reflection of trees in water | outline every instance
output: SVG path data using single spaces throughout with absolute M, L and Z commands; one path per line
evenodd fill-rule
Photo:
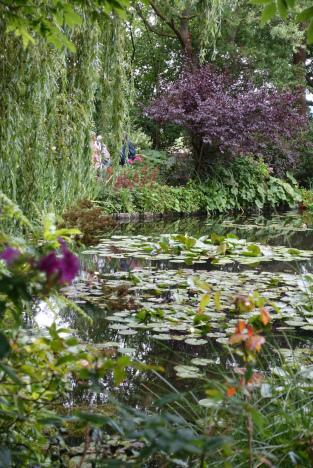
M 174 367 L 178 364 L 192 365 L 191 359 L 199 357 L 211 360 L 216 363 L 205 367 L 205 373 L 208 379 L 224 379 L 225 372 L 230 372 L 238 364 L 230 356 L 226 348 L 212 339 L 204 346 L 192 346 L 182 341 L 161 341 L 151 338 L 146 331 L 140 332 L 136 335 L 126 336 L 119 335 L 116 331 L 109 328 L 110 323 L 105 318 L 105 312 L 93 306 L 83 305 L 85 312 L 93 318 L 93 323 L 89 324 L 81 317 L 69 310 L 63 311 L 62 316 L 76 332 L 83 341 L 99 344 L 103 344 L 107 342 L 115 342 L 126 348 L 133 348 L 137 351 L 130 357 L 137 361 L 163 367 L 164 371 L 160 372 L 161 376 L 178 390 L 185 391 L 190 391 L 190 379 L 178 379 Z M 102 379 L 95 388 L 86 388 L 73 381 L 73 390 L 66 401 L 67 405 L 102 405 L 108 403 L 110 396 L 138 408 L 146 408 L 150 406 L 155 396 L 165 394 L 173 390 L 152 371 L 139 371 L 131 367 L 127 371 L 127 379 L 116 388 L 111 374 Z M 301 336 L 295 331 L 288 331 L 288 336 L 274 331 L 268 339 L 269 345 L 268 351 L 260 355 L 260 367 L 265 370 L 272 366 L 281 366 L 281 358 L 278 353 L 271 353 L 272 345 L 275 349 L 284 348 L 312 348 L 311 336 Z M 193 381 L 191 390 L 203 396 L 204 381 Z
M 91 287 L 97 280 L 97 274 L 94 272 L 105 274 L 117 272 L 119 271 L 127 273 L 131 271 L 145 267 L 152 267 L 153 262 L 149 261 L 140 260 L 133 257 L 122 258 L 108 257 L 102 257 L 95 255 L 87 255 L 89 254 L 81 256 L 82 278 L 83 279 L 88 282 Z
M 205 372 L 209 378 L 222 378 L 223 372 L 230 370 L 237 364 L 230 358 L 227 350 L 213 339 L 204 346 L 192 346 L 182 341 L 161 341 L 152 339 L 148 331 L 138 331 L 136 335 L 126 336 L 121 335 L 115 330 L 109 328 L 110 322 L 106 320 L 107 311 L 90 304 L 79 304 L 94 321 L 90 324 L 75 312 L 67 309 L 60 312 L 61 317 L 83 341 L 100 345 L 109 342 L 118 342 L 122 348 L 135 348 L 134 359 L 144 363 L 162 366 L 164 371 L 161 375 L 175 387 L 180 390 L 199 390 L 203 383 L 177 378 L 174 366 L 178 364 L 190 364 L 192 358 L 199 357 L 213 360 L 215 364 L 206 368 Z M 292 216 L 287 215 L 282 217 L 252 217 L 245 220 L 241 217 L 226 218 L 222 217 L 210 221 L 212 225 L 206 225 L 206 218 L 200 222 L 198 218 L 181 219 L 174 222 L 159 222 L 123 225 L 113 234 L 126 234 L 158 235 L 162 233 L 171 233 L 186 232 L 197 236 L 214 232 L 221 234 L 232 232 L 251 241 L 311 249 L 313 244 L 313 231 L 293 231 L 302 226 L 302 215 Z M 116 388 L 110 374 L 102 380 L 98 388 L 85 388 L 73 380 L 73 392 L 68 398 L 68 404 L 86 405 L 87 404 L 98 405 L 106 403 L 110 394 L 122 401 L 140 408 L 149 406 L 153 397 L 147 388 L 159 395 L 172 390 L 152 371 L 143 372 L 130 368 L 125 382 Z M 171 264 L 167 261 L 153 261 L 142 259 L 101 257 L 95 254 L 82 255 L 83 271 L 81 281 L 90 293 L 97 292 L 101 295 L 99 276 L 116 272 L 129 272 L 144 267 L 160 270 L 180 269 L 182 264 Z M 273 335 L 269 338 L 270 344 L 275 340 L 275 347 L 282 348 L 294 347 L 311 348 L 311 336 L 290 330 L 286 338 L 282 332 L 275 332 L 275 327 Z M 258 271 L 280 272 L 291 268 L 297 273 L 304 274 L 313 270 L 313 260 L 302 262 L 285 263 L 274 261 L 263 263 L 257 267 Z M 236 274 L 251 267 L 236 263 L 220 266 L 206 263 L 190 266 L 190 271 L 218 269 Z M 269 366 L 280 365 L 280 355 L 269 351 L 260 361 L 260 366 L 266 370 Z M 248 229 L 221 226 L 225 220 L 239 224 L 246 222 L 251 225 Z M 312 225 L 312 218 L 305 221 L 308 226 Z M 253 222 L 259 226 L 252 227 Z M 281 231 L 276 226 L 282 226 Z
M 222 345 L 209 341 L 207 346 L 192 346 L 182 341 L 161 342 L 152 338 L 145 332 L 138 332 L 137 335 L 125 336 L 119 335 L 116 331 L 109 328 L 109 322 L 105 318 L 105 312 L 92 306 L 83 305 L 85 312 L 93 318 L 93 323 L 89 324 L 81 317 L 69 310 L 62 312 L 63 316 L 83 341 L 99 344 L 109 342 L 115 342 L 126 348 L 133 348 L 137 351 L 131 356 L 134 360 L 163 368 L 160 374 L 178 390 L 187 391 L 190 387 L 190 381 L 177 378 L 174 368 L 176 364 L 190 364 L 191 358 L 202 357 L 213 360 L 218 364 L 218 369 L 214 365 L 208 375 L 219 375 L 222 369 L 226 368 L 229 357 Z M 84 405 L 88 404 L 97 405 L 106 403 L 110 395 L 126 403 L 141 408 L 148 407 L 154 398 L 152 393 L 147 391 L 147 387 L 156 394 L 163 394 L 172 390 L 158 376 L 151 371 L 140 371 L 130 368 L 127 372 L 126 382 L 115 388 L 112 376 L 108 376 L 101 381 L 99 388 L 92 390 L 81 386 L 73 381 L 73 392 L 69 397 L 68 404 Z M 193 391 L 203 386 L 203 383 L 199 382 L 193 387 Z
M 313 214 L 307 211 L 302 213 L 294 212 L 290 212 L 279 214 L 243 216 L 244 215 L 230 216 L 221 215 L 208 218 L 204 217 L 194 217 L 182 218 L 175 220 L 167 220 L 126 223 L 117 226 L 112 230 L 106 232 L 107 235 L 138 235 L 156 236 L 163 234 L 187 233 L 194 236 L 199 236 L 213 232 L 220 234 L 231 232 L 235 232 L 239 237 L 243 237 L 250 241 L 256 241 L 264 243 L 290 245 L 300 248 L 311 248 L 313 237 L 312 231 L 303 229 L 303 226 L 313 228 Z M 246 229 L 239 229 L 235 227 L 229 227 L 222 225 L 225 221 L 234 224 L 242 225 L 244 224 L 248 225 Z M 300 232 L 294 231 L 301 228 Z

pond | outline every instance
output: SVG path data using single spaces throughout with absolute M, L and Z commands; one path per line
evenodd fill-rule
M 313 217 L 308 213 L 288 212 L 266 216 L 199 218 L 187 218 L 169 222 L 164 221 L 119 225 L 114 231 L 104 233 L 98 244 L 81 252 L 82 273 L 79 280 L 65 291 L 94 321 L 90 324 L 75 312 L 61 311 L 58 322 L 72 329 L 83 340 L 101 348 L 110 355 L 127 355 L 144 363 L 159 366 L 162 370 L 148 371 L 129 370 L 127 381 L 116 389 L 110 380 L 103 381 L 103 387 L 96 392 L 74 387 L 68 403 L 80 405 L 102 405 L 107 403 L 110 391 L 120 400 L 138 407 L 147 407 L 155 397 L 173 388 L 181 390 L 194 388 L 201 399 L 201 378 L 219 378 L 224 370 L 236 365 L 226 346 L 239 317 L 245 319 L 259 311 L 239 313 L 233 301 L 241 295 L 261 295 L 272 317 L 272 331 L 270 339 L 280 351 L 266 355 L 266 367 L 273 368 L 279 364 L 280 354 L 289 359 L 297 359 L 309 364 L 313 341 Z M 47 312 L 42 310 L 36 316 L 37 324 L 47 325 Z M 201 310 L 201 320 L 197 323 L 194 316 Z

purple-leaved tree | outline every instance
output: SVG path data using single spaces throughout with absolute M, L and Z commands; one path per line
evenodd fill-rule
M 290 159 L 291 154 L 296 156 L 298 143 L 301 139 L 301 135 L 307 124 L 307 119 L 299 109 L 299 97 L 297 93 L 286 92 L 280 91 L 270 86 L 256 87 L 247 79 L 243 76 L 235 78 L 225 71 L 219 71 L 209 64 L 200 68 L 196 71 L 186 70 L 176 82 L 166 85 L 159 97 L 145 109 L 146 115 L 160 123 L 170 122 L 187 129 L 191 137 L 197 170 L 221 154 L 232 156 L 247 154 L 252 154 L 266 156 L 268 151 L 273 152 L 273 148 Z

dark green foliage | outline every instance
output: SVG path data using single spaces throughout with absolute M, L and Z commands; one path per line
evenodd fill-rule
M 287 18 L 289 12 L 296 13 L 296 19 L 299 23 L 306 24 L 307 36 L 307 40 L 308 44 L 312 44 L 313 40 L 313 7 L 310 5 L 303 9 L 304 3 L 294 0 L 251 0 L 251 4 L 259 5 L 263 6 L 261 18 L 261 22 L 264 24 L 272 19 L 277 15 L 285 19 Z M 299 8 L 301 9 L 299 13 Z
M 186 186 L 174 187 L 158 183 L 130 190 L 125 188 L 118 191 L 103 191 L 100 200 L 104 211 L 108 213 L 129 212 L 127 213 L 140 212 L 166 213 L 171 212 L 183 213 L 201 212 L 216 212 L 221 213 L 233 210 L 257 208 L 261 209 L 267 206 L 275 207 L 281 205 L 292 206 L 301 199 L 296 188 L 291 180 L 287 182 L 269 175 L 267 166 L 263 162 L 257 163 L 251 158 L 238 158 L 227 168 L 223 168 L 217 165 L 212 176 L 205 182 L 190 181 Z

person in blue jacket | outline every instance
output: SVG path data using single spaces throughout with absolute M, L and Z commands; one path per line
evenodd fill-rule
M 127 134 L 126 133 L 123 140 L 123 144 L 120 155 L 120 165 L 125 166 L 123 165 L 127 164 L 128 160 L 132 161 L 135 159 L 136 155 L 136 151 L 135 147 L 131 141 L 129 139 Z

